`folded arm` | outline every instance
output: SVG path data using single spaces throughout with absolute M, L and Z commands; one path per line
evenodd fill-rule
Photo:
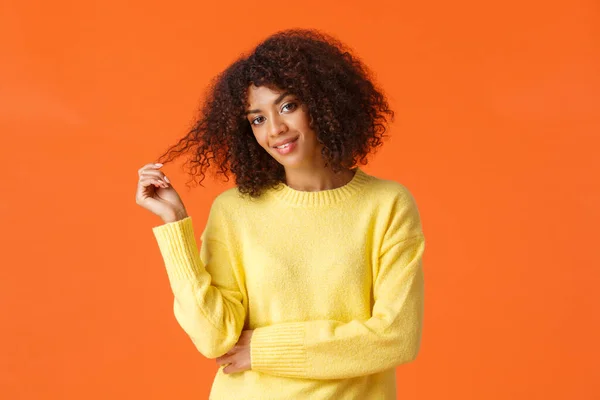
M 258 328 L 254 330 L 251 343 L 251 368 L 259 372 L 289 377 L 320 379 L 339 379 L 372 374 L 415 360 L 420 347 L 423 315 L 424 283 L 422 260 L 425 244 L 423 233 L 399 241 L 388 247 L 380 257 L 380 267 L 374 282 L 374 304 L 371 318 L 365 321 L 354 320 L 347 322 L 332 320 L 319 320 L 282 323 Z
M 233 266 L 235 260 L 224 243 L 214 238 L 213 232 L 219 222 L 212 208 L 203 237 L 201 251 L 197 249 L 191 217 L 154 227 L 153 231 L 163 257 L 174 298 L 174 314 L 182 329 L 187 333 L 198 350 L 207 358 L 215 358 L 229 351 L 236 343 L 243 328 L 246 312 L 246 302 Z

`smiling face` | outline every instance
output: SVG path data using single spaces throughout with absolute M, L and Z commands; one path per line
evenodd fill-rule
M 252 128 L 253 133 L 258 143 L 287 170 L 291 169 L 311 167 L 322 167 L 321 145 L 317 139 L 317 135 L 311 127 L 307 107 L 298 100 L 294 95 L 264 86 L 259 87 L 251 85 L 248 91 L 248 102 L 249 106 L 246 116 Z

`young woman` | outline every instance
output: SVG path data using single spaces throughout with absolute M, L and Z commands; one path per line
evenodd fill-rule
M 385 97 L 374 84 L 364 64 L 336 39 L 318 31 L 295 29 L 275 33 L 232 64 L 213 81 L 197 122 L 188 134 L 158 159 L 167 162 L 180 153 L 189 152 L 192 176 L 203 176 L 211 165 L 222 175 L 234 174 L 236 187 L 222 192 L 212 204 L 198 251 L 191 219 L 172 185 L 156 163 L 147 164 L 139 170 L 136 203 L 161 217 L 164 223 L 153 228 L 174 295 L 174 315 L 200 353 L 220 364 L 211 389 L 210 399 L 396 399 L 395 366 L 415 360 L 419 350 L 422 330 L 424 283 L 422 260 L 425 244 L 419 212 L 412 194 L 402 184 L 368 175 L 356 163 L 366 164 L 366 157 L 381 145 L 388 118 L 394 119 Z

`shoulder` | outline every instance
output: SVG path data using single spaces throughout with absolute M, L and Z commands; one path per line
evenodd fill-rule
M 217 195 L 214 199 L 211 206 L 211 213 L 220 213 L 224 211 L 239 207 L 241 202 L 243 202 L 243 199 L 236 186 L 222 192 Z
M 370 181 L 368 186 L 367 195 L 375 197 L 379 202 L 386 204 L 394 204 L 397 206 L 412 207 L 416 207 L 416 200 L 412 193 L 406 185 L 396 180 L 386 179 L 371 175 L 369 175 Z
M 219 204 L 228 204 L 232 203 L 237 202 L 243 199 L 242 196 L 237 187 L 233 187 L 222 192 L 215 197 L 214 203 Z
M 244 199 L 239 192 L 236 187 L 226 190 L 218 194 L 213 200 L 209 211 L 204 233 L 203 232 L 202 239 L 204 242 L 205 237 L 220 241 L 224 243 L 231 243 L 235 235 L 236 226 L 241 222 L 239 216 L 243 214 L 243 205 Z
M 211 212 L 216 213 L 223 213 L 229 216 L 233 216 L 240 213 L 242 215 L 258 203 L 262 202 L 263 198 L 253 198 L 248 195 L 241 193 L 237 186 L 224 191 L 217 195 L 213 201 L 211 208 Z
M 380 178 L 372 176 L 365 195 L 376 202 L 378 211 L 377 216 L 386 226 L 392 230 L 400 230 L 405 237 L 422 233 L 421 215 L 414 195 L 406 185 L 396 180 Z

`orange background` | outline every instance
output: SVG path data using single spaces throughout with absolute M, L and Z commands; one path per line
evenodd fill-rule
M 209 79 L 270 34 L 288 27 L 313 27 L 332 33 L 350 45 L 374 72 L 398 115 L 387 142 L 364 170 L 370 174 L 400 181 L 410 189 L 418 202 L 428 243 L 424 263 L 426 274 L 426 308 L 421 352 L 415 362 L 397 367 L 399 399 L 600 399 L 598 367 L 600 333 L 598 232 L 599 208 L 600 13 L 597 1 L 528 2 L 511 0 L 491 5 L 481 1 L 376 2 L 371 9 L 360 3 L 312 1 L 293 2 L 103 1 L 3 1 L 0 10 L 0 158 L 2 177 L 0 204 L 2 259 L 0 271 L 0 398 L 5 399 L 206 399 L 217 365 L 200 355 L 174 319 L 170 287 L 151 228 L 162 221 L 134 203 L 137 171 L 188 130 Z M 187 188 L 182 162 L 164 167 L 187 206 L 199 238 L 212 199 L 230 185 L 207 179 L 205 187 Z

